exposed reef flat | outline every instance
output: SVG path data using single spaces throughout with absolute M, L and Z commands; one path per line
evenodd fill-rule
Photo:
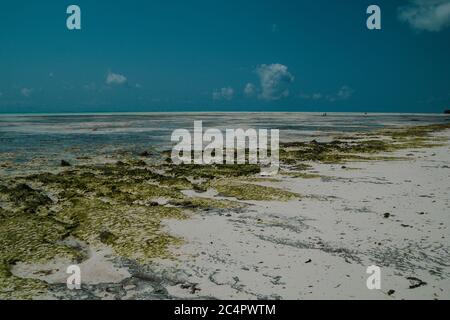
M 72 298 L 76 299 L 187 298 L 445 298 L 450 296 L 450 250 L 448 242 L 450 177 L 450 125 L 443 124 L 392 129 L 332 136 L 328 142 L 287 142 L 280 145 L 281 168 L 278 176 L 260 177 L 258 165 L 172 165 L 164 153 L 158 155 L 141 152 L 137 154 L 116 153 L 103 162 L 97 158 L 83 157 L 64 166 L 30 172 L 24 163 L 16 166 L 13 154 L 0 155 L 0 282 L 0 299 Z M 365 268 L 373 263 L 383 269 L 382 290 L 369 291 L 365 284 Z M 82 290 L 67 290 L 65 269 L 70 264 L 78 264 L 82 269 Z M 410 289 L 411 278 L 419 279 L 427 284 Z

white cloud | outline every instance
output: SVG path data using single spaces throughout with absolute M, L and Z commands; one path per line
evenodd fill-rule
M 106 84 L 111 85 L 109 84 L 117 85 L 121 85 L 126 83 L 127 82 L 127 78 L 123 75 L 109 71 L 106 78 Z
M 280 64 L 274 64 L 266 65 L 264 64 L 257 67 L 256 72 L 260 79 L 262 93 L 258 96 L 262 99 L 267 100 L 277 100 L 281 98 L 289 95 L 288 86 L 294 81 L 294 77 L 288 70 L 287 66 Z
M 251 83 L 247 83 L 244 88 L 244 92 L 245 96 L 250 97 L 254 96 L 256 93 L 256 87 L 255 85 Z
M 410 0 L 410 4 L 399 8 L 399 18 L 401 21 L 409 23 L 411 27 L 417 30 L 422 30 L 436 32 L 450 26 L 450 0 Z
M 83 88 L 88 91 L 95 91 L 97 88 L 96 84 L 93 82 L 90 83 L 85 85 L 84 84 Z
M 300 93 L 300 97 L 304 99 L 317 101 L 319 100 L 323 100 L 331 102 L 346 100 L 350 98 L 353 95 L 354 91 L 353 89 L 346 85 L 343 85 L 345 86 L 340 87 L 336 93 L 332 94 L 315 93 L 311 94 Z
M 223 88 L 214 90 L 212 94 L 213 99 L 216 100 L 222 100 L 222 99 L 226 100 L 230 100 L 233 98 L 234 94 L 234 89 L 233 89 L 230 87 L 225 87 Z
M 31 88 L 22 88 L 21 90 L 21 94 L 26 97 L 28 97 L 32 94 L 34 90 Z
M 313 100 L 320 100 L 322 98 L 322 94 L 320 93 L 313 93 L 311 97 Z
M 354 91 L 353 89 L 349 87 L 344 85 L 338 91 L 336 95 L 336 98 L 339 100 L 344 100 L 349 98 L 353 95 Z

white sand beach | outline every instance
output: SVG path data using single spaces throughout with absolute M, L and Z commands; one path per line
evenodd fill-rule
M 177 249 L 177 261 L 168 263 L 170 267 L 181 269 L 186 281 L 195 284 L 196 290 L 184 289 L 177 285 L 169 288 L 169 293 L 181 298 L 210 297 L 225 299 L 255 298 L 290 299 L 450 299 L 450 234 L 450 143 L 436 148 L 403 150 L 394 154 L 407 159 L 394 161 L 353 162 L 344 166 L 338 165 L 314 164 L 315 170 L 323 177 L 316 179 L 282 177 L 279 182 L 268 182 L 267 184 L 302 194 L 302 199 L 286 202 L 255 202 L 243 212 L 231 212 L 227 214 L 204 212 L 182 221 L 174 220 L 167 224 L 168 231 L 184 238 L 186 244 Z M 366 268 L 371 265 L 381 266 L 381 290 L 369 290 L 366 285 Z M 450 130 L 439 134 L 450 138 Z M 421 281 L 425 283 L 413 289 Z

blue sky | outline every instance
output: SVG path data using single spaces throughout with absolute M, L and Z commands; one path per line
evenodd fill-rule
M 270 0 L 148 1 L 124 0 L 23 1 L 2 1 L 0 13 L 0 112 L 88 112 L 111 111 L 356 111 L 379 112 L 440 112 L 450 108 L 450 0 L 333 1 L 329 0 L 306 1 Z M 366 9 L 371 3 L 381 7 L 382 30 L 366 29 Z M 81 30 L 67 30 L 66 25 L 66 7 L 76 3 L 81 9 Z

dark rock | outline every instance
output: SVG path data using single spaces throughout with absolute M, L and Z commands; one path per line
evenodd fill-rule
M 69 161 L 64 160 L 61 160 L 60 166 L 61 165 L 63 167 L 68 167 L 72 165 L 68 162 Z
M 193 190 L 199 193 L 203 193 L 207 191 L 207 189 L 204 185 L 198 184 L 193 184 L 192 187 L 193 185 Z
M 385 212 L 387 213 L 384 213 L 384 218 L 389 218 L 390 217 L 390 213 L 389 212 Z
M 197 284 L 193 284 L 190 291 L 191 294 L 195 294 L 197 290 L 198 291 L 201 291 L 201 289 L 197 287 Z
M 137 166 L 146 166 L 147 164 L 145 161 L 141 160 L 138 161 L 134 164 Z
M 190 293 L 193 294 L 197 293 L 196 292 L 196 291 L 200 291 L 201 289 L 196 286 L 199 284 L 193 283 L 195 284 L 185 283 L 183 284 L 182 284 L 179 286 L 183 289 L 190 289 Z
M 427 285 L 427 283 L 423 281 L 422 280 L 415 277 L 407 277 L 411 284 L 409 287 L 409 289 L 413 289 L 417 288 L 421 286 Z
M 446 110 L 445 109 L 444 114 L 450 114 L 450 109 Z
M 99 236 L 100 241 L 105 244 L 110 244 L 114 242 L 116 240 L 117 236 L 116 236 L 112 233 L 110 231 L 104 230 L 106 231 L 102 231 Z
M 386 293 L 389 295 L 389 296 L 395 293 L 395 290 L 391 289 Z
M 139 155 L 139 156 L 144 157 L 149 157 L 150 155 L 151 154 L 147 151 L 143 151 L 145 152 L 141 152 Z
M 10 200 L 14 202 L 17 205 L 24 205 L 24 211 L 32 213 L 36 211 L 38 207 L 43 206 L 50 205 L 53 201 L 47 196 L 38 191 L 33 189 L 26 184 L 21 183 L 8 190 Z

